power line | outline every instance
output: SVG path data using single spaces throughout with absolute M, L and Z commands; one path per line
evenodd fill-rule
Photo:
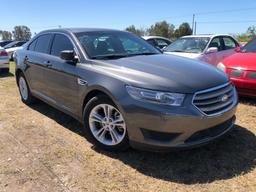
M 197 15 L 201 15 L 216 14 L 220 13 L 233 12 L 238 12 L 252 10 L 256 10 L 256 7 L 249 7 L 251 8 L 246 8 L 234 9 L 230 9 L 224 10 L 214 11 L 202 12 L 194 13 Z
M 168 17 L 164 17 L 159 19 L 159 20 L 166 19 L 172 19 L 179 18 L 190 17 L 194 15 L 208 15 L 221 13 L 234 12 L 240 12 L 252 10 L 256 10 L 256 7 L 249 7 L 251 8 L 247 8 L 233 9 L 219 10 L 213 11 L 201 12 L 197 12 L 181 15 L 174 16 Z
M 213 24 L 228 23 L 249 23 L 256 22 L 256 20 L 241 20 L 239 21 L 200 21 L 202 22 L 198 21 L 197 23 L 202 24 Z

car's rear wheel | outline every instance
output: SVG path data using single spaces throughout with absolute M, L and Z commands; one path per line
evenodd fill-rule
M 23 73 L 19 74 L 18 79 L 18 85 L 21 98 L 21 99 L 25 104 L 29 105 L 29 104 L 33 103 L 34 99 L 34 98 L 31 93 L 26 80 L 23 74 L 21 74 Z
M 89 132 L 95 144 L 100 147 L 108 150 L 115 151 L 121 151 L 127 149 L 129 145 L 127 130 L 125 121 L 123 116 L 120 111 L 109 98 L 103 95 L 98 95 L 100 96 L 93 97 L 88 103 L 85 108 L 84 117 L 85 127 Z

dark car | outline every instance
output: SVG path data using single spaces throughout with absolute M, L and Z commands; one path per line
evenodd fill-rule
M 162 50 L 171 44 L 173 42 L 169 39 L 164 37 L 158 36 L 143 36 L 142 38 L 146 40 L 149 43 L 155 47 L 160 49 Z
M 40 99 L 75 118 L 84 124 L 84 129 L 91 137 L 95 144 L 109 150 L 123 150 L 130 146 L 137 148 L 155 150 L 166 150 L 174 148 L 181 148 L 192 147 L 207 143 L 223 135 L 230 130 L 234 123 L 237 103 L 237 93 L 226 74 L 214 67 L 201 62 L 176 56 L 165 55 L 139 37 L 130 33 L 116 30 L 98 29 L 57 29 L 41 32 L 36 36 L 20 50 L 16 51 L 16 76 L 22 101 L 27 104 L 31 104 L 36 98 Z
M 19 47 L 26 43 L 26 41 L 13 41 L 9 43 L 2 47 L 5 49 L 14 48 L 15 47 Z
M 3 40 L 5 41 L 0 41 L 0 47 L 3 47 L 8 44 L 14 41 L 12 40 Z

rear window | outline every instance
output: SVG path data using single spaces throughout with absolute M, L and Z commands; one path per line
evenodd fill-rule
M 44 53 L 48 53 L 49 51 L 49 47 L 51 40 L 51 35 L 49 34 L 45 34 L 47 35 L 42 35 L 38 37 L 36 45 L 34 50 L 38 52 Z

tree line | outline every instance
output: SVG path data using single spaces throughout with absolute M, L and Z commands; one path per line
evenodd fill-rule
M 18 25 L 20 26 L 15 26 L 13 31 L 12 32 L 3 30 L 0 30 L 0 36 L 2 36 L 2 40 L 10 40 L 14 39 L 18 41 L 26 41 L 30 40 L 32 35 L 31 32 L 30 28 L 26 26 L 22 25 Z
M 190 26 L 187 22 L 182 23 L 176 30 L 175 27 L 173 24 L 169 23 L 166 21 L 159 21 L 161 22 L 157 22 L 146 29 L 141 28 L 137 28 L 133 25 L 130 26 L 125 29 L 127 31 L 131 32 L 140 36 L 151 35 L 156 35 L 165 37 L 171 39 L 176 39 L 182 36 L 189 35 L 193 34 L 192 33 L 192 30 Z
M 125 30 L 136 34 L 140 36 L 149 35 L 157 35 L 161 36 L 174 40 L 180 37 L 187 35 L 191 35 L 193 32 L 190 26 L 187 22 L 182 23 L 176 30 L 175 27 L 173 24 L 169 23 L 166 21 L 159 21 L 161 22 L 157 22 L 149 27 L 149 28 L 144 29 L 142 28 L 137 28 L 133 25 L 130 26 L 125 29 Z M 253 26 L 248 27 L 247 31 L 244 33 L 240 34 L 236 34 L 235 36 L 239 42 L 247 42 L 251 39 L 256 36 L 256 26 L 253 25 Z
M 244 43 L 249 41 L 250 40 L 254 37 L 256 36 L 256 26 L 253 25 L 253 26 L 248 27 L 247 31 L 245 31 L 247 32 L 236 36 L 237 40 L 241 42 L 245 42 Z
M 136 34 L 140 36 L 149 35 L 157 35 L 165 37 L 173 40 L 186 35 L 190 35 L 193 33 L 191 28 L 189 24 L 187 22 L 183 22 L 176 30 L 174 25 L 165 21 L 159 21 L 161 22 L 157 22 L 149 27 L 145 29 L 141 28 L 137 28 L 133 25 L 129 26 L 125 30 Z M 32 35 L 31 31 L 29 27 L 22 25 L 18 25 L 20 26 L 15 26 L 13 31 L 0 30 L 0 38 L 2 35 L 2 40 L 11 40 L 13 39 L 19 41 L 26 41 L 30 40 Z M 250 26 L 245 33 L 237 35 L 236 36 L 237 39 L 241 42 L 247 42 L 255 36 L 256 36 L 256 26 Z

